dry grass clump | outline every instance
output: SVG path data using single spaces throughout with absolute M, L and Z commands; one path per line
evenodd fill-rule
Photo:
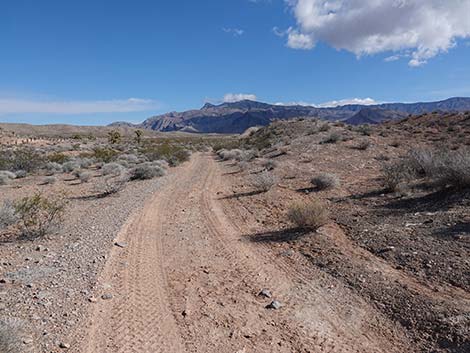
M 251 181 L 256 190 L 263 192 L 267 192 L 268 191 L 277 183 L 277 179 L 275 175 L 267 171 L 263 171 L 263 172 L 253 175 Z
M 336 175 L 328 173 L 323 173 L 318 175 L 317 175 L 311 179 L 311 183 L 316 186 L 319 190 L 322 190 L 331 189 L 339 186 L 340 184 L 339 178 Z
M 291 206 L 288 211 L 287 216 L 290 222 L 294 224 L 298 228 L 315 230 L 324 225 L 328 222 L 328 211 L 324 205 L 317 200 L 312 200 L 305 203 L 297 203 Z

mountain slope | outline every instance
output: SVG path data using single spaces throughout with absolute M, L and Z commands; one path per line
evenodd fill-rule
M 295 105 L 289 106 L 275 105 L 247 100 L 231 103 L 224 103 L 217 105 L 206 103 L 201 109 L 182 112 L 173 112 L 151 117 L 135 127 L 158 131 L 187 131 L 205 133 L 241 133 L 251 126 L 264 126 L 277 119 L 283 120 L 300 117 L 309 118 L 317 118 L 336 121 L 344 121 L 350 124 L 379 123 L 386 120 L 393 120 L 403 118 L 410 114 L 415 115 L 436 111 L 449 112 L 455 112 L 470 111 L 470 98 L 452 98 L 437 102 L 403 103 L 388 103 L 371 106 L 357 105 L 348 105 L 336 107 L 323 108 L 308 106 Z M 124 126 L 128 127 L 133 125 L 126 123 L 116 123 L 112 126 Z

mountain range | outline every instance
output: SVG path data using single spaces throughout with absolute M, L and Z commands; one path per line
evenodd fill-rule
M 110 125 L 120 127 L 126 126 L 165 132 L 170 131 L 181 131 L 197 133 L 241 133 L 252 126 L 264 126 L 277 119 L 288 119 L 301 117 L 308 118 L 318 118 L 333 121 L 342 121 L 346 123 L 355 125 L 364 124 L 377 124 L 387 120 L 393 120 L 405 118 L 409 115 L 418 115 L 435 111 L 444 112 L 457 112 L 470 111 L 470 98 L 457 97 L 435 102 L 405 103 L 388 103 L 373 105 L 347 105 L 335 107 L 319 107 L 299 105 L 285 105 L 271 104 L 247 100 L 216 105 L 207 102 L 201 109 L 179 112 L 172 112 L 148 118 L 143 123 L 134 125 L 126 122 L 117 122 Z

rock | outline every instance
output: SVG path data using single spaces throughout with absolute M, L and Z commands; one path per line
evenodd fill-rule
M 281 308 L 281 303 L 278 301 L 275 300 L 270 303 L 270 304 L 265 307 L 268 309 L 272 309 L 277 310 Z
M 93 303 L 97 302 L 97 299 L 93 297 L 92 297 L 88 298 L 89 303 L 90 302 Z
M 269 290 L 265 289 L 264 289 L 257 295 L 260 296 L 267 298 L 271 298 L 272 296 L 271 292 Z
M 113 298 L 113 295 L 109 293 L 108 294 L 104 294 L 100 297 L 104 300 L 109 300 Z
M 125 248 L 129 245 L 127 243 L 121 242 L 115 242 L 115 244 L 114 245 L 121 248 Z
M 60 342 L 59 345 L 59 347 L 63 349 L 67 349 L 70 348 L 70 345 L 66 343 L 62 342 Z

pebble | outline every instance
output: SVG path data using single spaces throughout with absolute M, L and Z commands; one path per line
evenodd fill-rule
M 281 303 L 278 301 L 275 300 L 270 303 L 270 304 L 265 307 L 268 309 L 273 309 L 277 310 L 281 308 Z
M 121 248 L 126 248 L 128 246 L 127 243 L 121 242 L 115 242 L 115 243 L 114 245 Z
M 108 293 L 109 294 L 104 294 L 100 297 L 104 300 L 109 300 L 113 298 L 113 295 Z
M 63 349 L 67 349 L 70 348 L 70 345 L 66 343 L 62 342 L 60 342 L 59 345 L 59 347 Z
M 262 296 L 266 298 L 271 298 L 272 296 L 271 292 L 269 290 L 265 289 L 264 289 L 257 295 Z

